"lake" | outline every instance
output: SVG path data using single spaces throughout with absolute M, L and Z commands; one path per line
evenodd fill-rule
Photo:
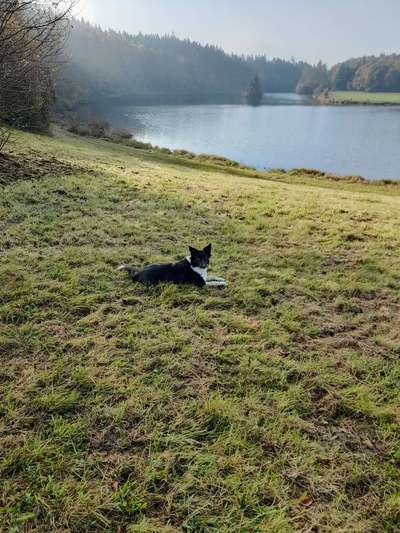
M 260 169 L 279 168 L 314 168 L 342 175 L 359 175 L 372 179 L 400 179 L 400 106 L 329 106 L 313 105 L 310 99 L 293 95 L 265 95 L 265 104 L 255 108 L 242 105 L 165 105 L 120 108 L 109 113 L 108 117 L 114 125 L 128 128 L 138 140 L 173 149 L 184 149 L 195 152 L 221 155 Z

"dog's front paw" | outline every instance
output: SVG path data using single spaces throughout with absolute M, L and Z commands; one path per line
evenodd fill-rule
M 220 280 L 222 281 L 207 281 L 206 286 L 209 287 L 215 287 L 222 288 L 226 287 L 227 283 L 226 285 L 225 279 L 224 281 Z

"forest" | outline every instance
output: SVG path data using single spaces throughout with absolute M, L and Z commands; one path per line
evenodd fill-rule
M 275 59 L 269 60 L 264 56 L 248 57 L 228 54 L 218 47 L 179 39 L 173 35 L 164 36 L 139 34 L 135 36 L 111 30 L 105 31 L 82 20 L 74 20 L 65 51 L 66 66 L 62 69 L 56 85 L 59 108 L 68 110 L 87 103 L 110 101 L 117 103 L 177 102 L 224 101 L 239 97 L 248 87 L 251 80 L 258 74 L 265 92 L 294 92 L 307 63 L 290 60 Z
M 334 66 L 331 71 L 331 88 L 335 90 L 348 90 L 374 92 L 400 92 L 400 55 L 394 54 L 376 57 L 375 56 L 352 59 Z
M 222 102 L 237 101 L 244 93 L 255 76 L 259 77 L 264 92 L 281 93 L 317 94 L 325 90 L 389 91 L 400 92 L 400 55 L 385 55 L 352 59 L 336 65 L 330 69 L 321 61 L 314 65 L 301 61 L 275 58 L 269 59 L 264 55 L 250 56 L 228 54 L 216 46 L 199 44 L 188 39 L 182 40 L 173 35 L 129 35 L 128 33 L 102 29 L 83 20 L 73 20 L 66 46 L 64 66 L 61 70 L 56 85 L 58 109 L 62 111 L 71 111 L 83 105 L 110 102 L 117 104 Z
M 351 59 L 333 66 L 330 70 L 321 62 L 314 66 L 306 65 L 303 71 L 301 78 L 297 84 L 296 91 L 301 94 L 311 94 L 318 93 L 325 90 L 342 91 L 389 92 L 400 92 L 400 55 L 393 54 L 385 55 L 364 57 Z

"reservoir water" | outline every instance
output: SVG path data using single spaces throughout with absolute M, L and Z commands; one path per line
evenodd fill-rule
M 195 152 L 221 155 L 258 168 L 314 168 L 342 175 L 359 175 L 372 179 L 400 179 L 400 106 L 331 106 L 313 105 L 309 99 L 291 95 L 281 94 L 277 95 L 266 95 L 264 105 L 257 107 L 241 105 L 168 105 L 125 107 L 112 110 L 107 116 L 114 125 L 128 128 L 138 140 L 173 149 L 184 149 Z

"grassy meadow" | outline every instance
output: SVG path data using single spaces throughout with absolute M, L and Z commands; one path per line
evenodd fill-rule
M 356 91 L 330 91 L 328 98 L 329 102 L 339 104 L 358 104 L 395 105 L 400 105 L 400 93 L 387 93 L 389 92 L 380 93 Z
M 60 173 L 0 186 L 0 531 L 185 533 L 394 532 L 400 530 L 399 361 L 400 349 L 400 187 L 334 181 L 278 171 L 264 174 L 238 169 L 232 170 L 168 155 L 58 133 L 53 139 L 18 133 L 13 150 L 20 157 L 61 160 Z M 183 258 L 189 244 L 203 246 L 213 242 L 212 274 L 225 276 L 229 284 L 225 290 L 167 286 L 150 289 L 133 284 L 115 269 L 123 261 L 134 265 Z

